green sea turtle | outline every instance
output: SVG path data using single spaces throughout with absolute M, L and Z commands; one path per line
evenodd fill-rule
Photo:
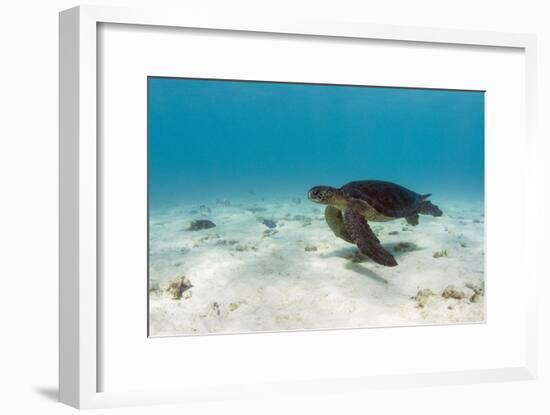
M 369 257 L 377 263 L 387 266 L 396 266 L 397 262 L 393 256 L 382 247 L 379 240 L 369 226 L 368 221 L 383 222 L 400 218 L 405 218 L 408 223 L 414 226 L 418 224 L 419 214 L 438 216 L 442 216 L 442 211 L 428 200 L 431 194 L 421 195 L 402 186 L 389 182 L 374 180 L 350 182 L 339 189 L 327 186 L 317 186 L 310 189 L 307 197 L 314 202 L 328 205 L 325 210 L 325 217 L 329 226 L 336 236 L 346 241 L 357 245 L 361 253 Z

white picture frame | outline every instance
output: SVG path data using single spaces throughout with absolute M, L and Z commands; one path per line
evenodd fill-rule
M 312 21 L 302 22 L 263 21 L 210 16 L 177 15 L 161 9 L 141 10 L 95 6 L 79 6 L 60 13 L 60 337 L 59 393 L 61 402 L 78 408 L 90 408 L 259 396 L 267 394 L 296 394 L 296 384 L 280 383 L 267 385 L 249 384 L 245 388 L 212 384 L 212 388 L 183 393 L 174 388 L 129 392 L 98 392 L 98 368 L 101 363 L 98 353 L 97 325 L 99 320 L 97 277 L 98 224 L 97 219 L 98 166 L 97 135 L 97 24 L 106 23 L 238 31 L 243 33 L 262 32 L 276 34 L 292 34 L 324 38 L 333 37 L 390 40 L 395 41 L 512 48 L 520 49 L 525 56 L 526 159 L 521 161 L 527 167 L 525 195 L 532 210 L 536 199 L 535 172 L 536 135 L 534 131 L 536 76 L 536 37 L 525 34 L 498 33 L 383 25 Z M 478 370 L 448 371 L 402 375 L 366 376 L 358 378 L 338 378 L 299 382 L 300 392 L 309 394 L 356 390 L 372 387 L 393 387 L 419 385 L 437 385 L 530 379 L 536 377 L 536 298 L 535 285 L 537 270 L 532 264 L 521 278 L 530 289 L 525 312 L 525 357 L 522 364 L 511 367 L 492 367 Z M 526 220 L 525 229 L 531 252 L 535 252 L 536 231 L 534 217 Z

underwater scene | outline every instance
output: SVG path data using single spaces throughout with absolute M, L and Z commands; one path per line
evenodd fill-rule
M 163 336 L 296 330 L 359 328 L 485 322 L 484 251 L 484 92 L 390 87 L 227 80 L 148 77 L 148 270 L 149 336 Z

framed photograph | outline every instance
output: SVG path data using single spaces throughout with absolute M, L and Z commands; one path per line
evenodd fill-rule
M 403 385 L 463 383 L 531 379 L 536 375 L 535 336 L 535 165 L 534 104 L 536 39 L 529 35 L 328 22 L 247 21 L 224 17 L 177 16 L 161 10 L 141 11 L 82 5 L 60 13 L 60 396 L 63 403 L 82 408 L 251 397 L 268 394 L 324 393 Z
M 149 336 L 270 331 L 484 322 L 484 218 L 484 91 L 473 91 L 185 78 L 148 77 L 149 185 Z

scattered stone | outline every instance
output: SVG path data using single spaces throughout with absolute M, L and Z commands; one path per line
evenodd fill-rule
M 239 305 L 235 303 L 230 303 L 228 307 L 229 311 L 232 312 L 238 309 Z
M 264 225 L 271 229 L 275 228 L 277 226 L 276 221 L 269 219 L 264 219 L 262 222 Z
M 173 300 L 178 300 L 182 298 L 183 293 L 193 287 L 193 286 L 189 279 L 185 276 L 181 276 L 170 282 L 168 286 L 165 290 L 166 294 Z
M 304 249 L 307 252 L 314 252 L 318 250 L 317 246 L 313 245 L 306 245 Z
M 435 252 L 433 255 L 433 258 L 439 258 L 448 257 L 448 252 L 445 248 L 445 250 Z
M 481 295 L 480 295 L 476 293 L 474 293 L 470 298 L 470 302 L 475 303 L 479 302 L 481 298 Z
M 482 286 L 477 286 L 471 283 L 466 283 L 465 286 L 470 289 L 475 293 L 480 295 L 484 295 L 484 287 Z
M 274 229 L 268 229 L 263 231 L 263 237 L 270 237 L 278 233 L 278 230 Z
M 216 226 L 212 221 L 204 219 L 199 219 L 201 220 L 196 220 L 192 221 L 187 229 L 187 230 L 191 231 L 195 231 L 212 228 Z
M 478 223 L 476 224 L 482 223 L 482 221 L 478 219 L 474 219 L 473 222 L 474 223 Z
M 241 252 L 245 252 L 250 250 L 255 251 L 259 250 L 258 249 L 256 246 L 252 245 L 236 245 L 235 248 L 236 251 Z
M 301 226 L 303 227 L 310 226 L 312 224 L 311 220 L 306 220 L 308 221 L 304 221 Z
M 446 287 L 444 291 L 442 293 L 442 297 L 446 299 L 451 299 L 449 298 L 460 300 L 466 298 L 466 294 L 462 291 L 458 291 L 453 285 Z
M 413 230 L 407 227 L 403 227 L 402 230 L 403 231 L 407 231 L 411 232 Z
M 246 210 L 253 213 L 265 212 L 267 209 L 263 207 L 250 207 L 246 209 Z
M 220 235 L 216 234 L 210 234 L 203 236 L 198 239 L 199 242 L 204 242 L 210 240 L 219 239 L 220 237 Z
M 468 283 L 464 285 L 473 291 L 474 291 L 474 293 L 470 298 L 470 302 L 475 303 L 479 302 L 480 301 L 482 296 L 484 296 L 484 287 L 482 286 L 477 286 L 471 283 Z
M 391 235 L 397 235 L 398 233 L 398 231 L 392 231 L 387 234 Z
M 238 243 L 238 241 L 234 240 L 229 240 L 221 239 L 217 241 L 216 241 L 215 245 L 220 246 L 225 246 L 229 245 L 230 246 L 234 245 Z
M 199 211 L 202 213 L 211 213 L 211 209 L 207 206 L 206 205 L 203 205 L 199 206 Z
M 429 288 L 425 288 L 427 289 L 419 290 L 416 295 L 416 296 L 412 297 L 410 297 L 416 301 L 417 301 L 417 307 L 420 308 L 424 308 L 428 302 L 430 298 L 434 296 L 435 294 Z
M 394 246 L 393 250 L 396 252 L 406 252 L 415 250 L 417 247 L 414 243 L 408 242 L 400 242 Z
M 462 248 L 467 248 L 467 244 L 465 242 L 461 242 L 460 245 Z

